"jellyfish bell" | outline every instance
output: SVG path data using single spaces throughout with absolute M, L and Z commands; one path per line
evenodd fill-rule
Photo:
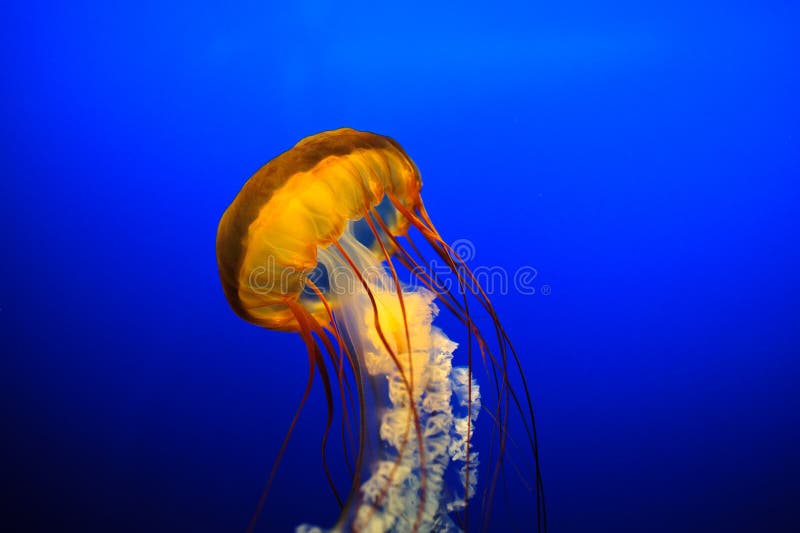
M 279 463 L 316 374 L 323 383 L 329 411 L 322 439 L 322 460 L 327 480 L 343 511 L 332 531 L 457 531 L 468 526 L 469 503 L 477 491 L 479 461 L 472 439 L 481 404 L 481 391 L 473 373 L 473 346 L 479 347 L 480 361 L 495 374 L 494 407 L 488 411 L 498 441 L 480 502 L 486 525 L 508 442 L 508 415 L 515 412 L 523 424 L 534 463 L 536 526 L 547 528 L 532 407 L 519 360 L 487 297 L 468 268 L 439 235 L 425 209 L 420 193 L 422 184 L 417 166 L 394 140 L 384 136 L 345 128 L 309 136 L 262 167 L 249 179 L 223 215 L 217 233 L 217 261 L 224 292 L 232 309 L 244 320 L 269 329 L 299 333 L 306 346 L 311 370 L 305 392 L 274 464 L 249 529 L 254 529 Z M 326 446 L 336 410 L 340 411 L 343 448 L 352 479 L 346 492 L 340 492 L 327 467 Z M 433 323 L 441 305 L 466 327 L 466 366 L 454 366 L 455 343 Z M 413 229 L 449 267 L 461 290 L 458 295 L 424 267 L 424 256 L 411 238 Z M 472 317 L 467 295 L 493 320 L 496 338 L 492 344 Z M 515 367 L 524 389 L 517 393 L 507 375 Z M 318 531 L 313 526 L 300 526 L 297 531 Z M 400 266 L 410 277 L 401 281 Z
M 361 219 L 389 193 L 406 209 L 413 210 L 421 205 L 419 173 L 411 160 L 393 140 L 380 136 L 344 128 L 307 137 L 265 165 L 248 180 L 221 219 L 217 237 L 218 263 L 224 291 L 231 306 L 245 320 L 270 329 L 297 331 L 300 325 L 287 302 L 297 299 L 304 287 L 304 273 L 317 266 L 317 249 L 338 241 L 349 221 Z M 404 234 L 409 221 L 391 211 L 386 218 L 387 227 L 394 236 Z M 308 309 L 321 323 L 326 322 L 324 309 L 318 306 Z

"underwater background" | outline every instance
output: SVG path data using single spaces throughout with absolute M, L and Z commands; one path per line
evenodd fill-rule
M 800 360 L 798 217 L 800 165 L 800 8 L 791 2 L 678 2 L 351 3 L 343 2 L 27 2 L 5 4 L 0 28 L 0 215 L 1 219 L 0 304 L 3 483 L 5 531 L 242 531 L 250 517 L 306 380 L 307 360 L 300 337 L 255 328 L 233 315 L 221 291 L 214 250 L 218 219 L 246 179 L 261 165 L 308 134 L 344 126 L 390 135 L 403 146 L 421 169 L 425 204 L 445 239 L 469 242 L 471 264 L 529 271 L 532 291 L 511 290 L 491 297 L 523 360 L 536 408 L 550 532 L 800 531 L 800 431 L 798 427 Z M 319 442 L 325 415 L 324 395 L 316 387 L 292 439 L 260 524 L 262 530 L 288 531 L 303 522 L 331 526 L 339 513 L 320 469 Z M 531 506 L 526 494 L 509 494 L 505 506 Z M 499 515 L 494 529 L 511 528 Z

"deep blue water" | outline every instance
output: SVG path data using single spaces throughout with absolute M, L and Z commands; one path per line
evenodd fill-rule
M 496 295 L 493 302 L 523 357 L 535 399 L 551 532 L 796 531 L 800 526 L 800 432 L 798 424 L 800 363 L 798 207 L 800 200 L 800 10 L 790 2 L 631 2 L 565 2 L 459 5 L 290 2 L 286 4 L 34 2 L 5 6 L 0 24 L 0 148 L 1 196 L 0 312 L 3 481 L 8 485 L 2 518 L 22 531 L 243 531 L 304 385 L 308 365 L 300 338 L 250 327 L 231 312 L 220 289 L 214 252 L 217 221 L 244 181 L 257 167 L 307 134 L 343 126 L 385 133 L 400 141 L 423 172 L 425 203 L 444 237 L 474 242 L 476 264 L 536 268 L 537 295 Z M 285 531 L 304 521 L 330 526 L 338 513 L 320 470 L 318 449 L 325 399 L 317 387 L 287 453 L 266 511 L 274 530 Z

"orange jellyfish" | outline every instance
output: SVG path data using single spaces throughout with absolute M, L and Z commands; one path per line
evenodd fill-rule
M 328 405 L 327 420 L 322 439 L 322 465 L 342 512 L 331 531 L 457 531 L 469 528 L 469 510 L 478 508 L 484 529 L 488 527 L 493 498 L 508 469 L 523 480 L 537 514 L 523 530 L 546 530 L 546 516 L 532 403 L 519 359 L 490 302 L 467 265 L 436 231 L 420 196 L 422 182 L 416 165 L 395 141 L 385 136 L 344 128 L 307 137 L 263 166 L 247 181 L 220 220 L 216 244 L 218 267 L 224 292 L 232 309 L 243 319 L 261 327 L 300 334 L 307 349 L 310 372 L 305 392 L 281 447 L 249 527 L 253 530 L 264 506 L 275 473 L 316 374 L 323 383 Z M 346 491 L 340 491 L 327 466 L 326 447 L 337 410 L 344 453 L 350 475 Z M 432 323 L 441 305 L 463 325 L 466 336 L 464 366 L 454 365 L 455 343 Z M 479 413 L 486 413 L 490 429 L 489 464 L 479 473 L 479 461 L 473 437 Z M 451 283 L 426 266 L 425 252 L 412 240 L 421 238 L 432 254 L 448 266 Z M 482 395 L 473 367 L 480 365 L 494 389 Z M 479 311 L 490 325 L 486 333 L 474 314 Z M 522 449 L 524 457 L 511 462 L 508 451 Z M 511 419 L 523 434 L 520 440 L 511 436 Z M 297 531 L 322 531 L 305 524 Z M 479 492 L 479 476 L 485 476 Z

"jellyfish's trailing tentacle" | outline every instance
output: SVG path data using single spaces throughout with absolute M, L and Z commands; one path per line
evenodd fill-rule
M 268 478 L 263 490 L 255 511 L 247 527 L 247 532 L 252 533 L 256 525 L 267 499 L 270 489 L 287 446 L 303 408 L 310 393 L 313 383 L 315 371 L 315 360 L 314 353 L 316 346 L 307 329 L 302 329 L 301 335 L 306 346 L 309 360 L 309 374 L 304 392 L 283 440 L 277 456 L 274 461 Z
M 495 427 L 503 435 L 507 433 L 507 424 L 503 424 L 498 421 L 503 404 L 502 397 L 503 391 L 498 383 L 497 368 L 498 363 L 488 346 L 480 331 L 471 318 L 469 312 L 469 307 L 464 288 L 465 281 L 459 276 L 458 280 L 464 304 L 460 304 L 436 277 L 434 273 L 429 273 L 408 254 L 388 230 L 379 216 L 375 215 L 374 208 L 371 212 L 400 253 L 399 258 L 407 267 L 426 287 L 435 292 L 444 299 L 441 300 L 459 320 L 467 326 L 468 344 L 469 349 L 468 358 L 469 364 L 467 368 L 471 368 L 471 342 L 473 334 L 481 350 L 481 358 L 485 368 L 487 364 L 487 354 L 491 361 L 492 371 L 498 396 L 498 414 L 492 417 Z M 410 236 L 406 234 L 406 238 L 418 257 L 422 259 L 423 255 L 413 242 Z M 468 524 L 468 516 L 465 509 L 464 521 Z M 494 440 L 490 439 L 490 448 Z M 487 500 L 484 496 L 484 505 Z M 466 482 L 470 480 L 467 475 Z M 491 457 L 491 447 L 489 452 Z
M 525 475 L 522 471 L 520 466 L 516 464 L 513 458 L 509 456 L 504 459 L 505 461 L 509 462 L 516 473 L 520 482 L 525 487 L 527 491 L 532 493 L 534 489 L 525 478 Z M 494 418 L 494 413 L 483 405 L 482 408 L 482 412 L 486 413 L 486 415 L 490 417 L 495 425 L 499 425 L 499 421 Z M 510 443 L 517 451 L 522 449 L 519 443 L 514 439 L 513 435 L 509 434 L 508 439 Z
M 508 365 L 505 340 L 502 336 L 499 321 L 496 316 L 490 302 L 470 270 L 462 260 L 439 235 L 423 208 L 424 222 L 401 205 L 397 208 L 401 210 L 411 219 L 413 225 L 420 230 L 440 257 L 447 262 L 451 269 L 456 275 L 462 289 L 470 282 L 469 286 L 484 308 L 490 315 L 494 322 L 497 333 L 501 359 L 501 368 L 505 369 Z M 489 487 L 485 494 L 483 502 L 486 510 L 484 518 L 484 528 L 488 527 L 488 523 L 491 512 L 491 508 L 498 477 L 504 464 L 507 430 L 509 418 L 508 404 L 508 396 L 512 396 L 520 413 L 522 413 L 516 394 L 511 386 L 506 372 L 502 372 L 503 387 L 498 392 L 499 396 L 497 410 L 498 417 L 502 416 L 498 457 L 491 479 Z M 526 430 L 531 435 L 524 414 L 522 420 Z M 537 522 L 540 515 L 539 508 L 539 497 L 537 494 Z M 538 456 L 534 440 L 532 446 L 534 457 Z M 467 274 L 469 280 L 464 280 L 463 273 Z M 527 396 L 527 387 L 524 388 Z
M 468 374 L 467 383 L 467 407 L 468 413 L 466 419 L 466 426 L 465 451 L 464 456 L 465 466 L 463 470 L 464 474 L 464 483 L 468 495 L 470 485 L 470 474 L 471 470 L 470 457 L 470 445 L 472 430 L 472 389 L 472 329 L 467 326 L 467 340 L 468 362 L 467 370 Z M 463 297 L 463 308 L 465 316 L 469 316 L 469 307 L 466 293 L 463 289 L 463 281 L 459 278 L 459 283 Z M 468 503 L 469 498 L 465 497 L 463 504 L 464 522 L 468 524 Z M 391 200 L 392 195 L 388 193 Z
M 351 411 L 356 411 L 352 406 L 352 393 L 349 381 L 344 378 L 344 361 L 347 360 L 352 371 L 353 360 L 338 330 L 333 313 L 327 300 L 322 292 L 311 279 L 307 279 L 307 284 L 324 305 L 330 321 L 321 328 L 334 337 L 337 343 L 338 351 L 326 340 L 326 346 L 331 358 L 337 357 L 335 364 L 337 371 L 337 378 L 339 386 L 342 412 L 342 442 L 346 467 L 355 481 L 355 473 L 351 464 L 348 451 L 348 436 L 350 443 L 349 447 L 355 450 L 356 446 L 352 433 L 352 428 L 346 399 L 351 399 Z
M 449 256 L 455 258 L 481 296 L 484 307 L 491 316 L 500 337 L 501 351 L 507 345 L 512 355 L 523 386 L 523 390 L 530 418 L 530 428 L 526 416 L 522 416 L 522 421 L 528 435 L 535 463 L 535 470 L 537 489 L 537 526 L 546 530 L 546 507 L 544 499 L 544 491 L 541 473 L 539 456 L 538 439 L 535 421 L 535 417 L 528 385 L 518 354 L 495 312 L 492 304 L 472 272 L 461 257 L 439 236 L 438 241 L 447 252 Z M 522 408 L 516 395 L 509 385 L 509 389 L 518 410 L 522 414 Z M 432 225 L 423 205 L 419 206 L 428 223 Z
M 468 366 L 471 375 L 472 361 L 472 354 L 471 345 L 473 334 L 481 351 L 481 359 L 485 368 L 487 363 L 486 358 L 488 354 L 492 361 L 492 370 L 498 395 L 502 394 L 499 387 L 496 369 L 497 363 L 487 345 L 480 331 L 469 316 L 469 308 L 465 293 L 463 289 L 464 283 L 463 279 L 459 278 L 461 292 L 465 300 L 463 305 L 458 303 L 441 282 L 436 279 L 417 263 L 414 258 L 410 256 L 398 242 L 396 237 L 392 235 L 374 209 L 370 212 L 377 221 L 395 247 L 400 253 L 398 258 L 428 289 L 434 291 L 444 299 L 441 300 L 456 317 L 467 326 L 468 346 Z M 418 257 L 422 258 L 422 254 L 407 234 L 407 239 L 413 250 L 417 253 Z M 507 432 L 506 427 L 498 422 L 496 417 L 491 417 L 502 434 Z M 469 484 L 469 450 L 467 454 L 466 483 Z M 468 524 L 468 517 L 467 508 L 465 508 L 464 517 L 464 522 Z M 503 402 L 498 402 L 498 411 L 501 407 Z M 488 368 L 486 368 L 487 376 L 489 373 Z M 472 429 L 468 427 L 468 434 Z M 490 440 L 490 446 L 494 441 Z
M 441 258 L 446 261 L 460 282 L 467 281 L 472 292 L 493 320 L 497 333 L 503 368 L 507 368 L 507 359 L 506 346 L 510 349 L 522 382 L 524 394 L 526 398 L 530 425 L 527 416 L 522 414 L 522 408 L 516 395 L 511 387 L 507 374 L 503 373 L 505 395 L 511 395 L 521 416 L 522 421 L 528 436 L 536 467 L 537 497 L 537 527 L 546 531 L 546 510 L 539 458 L 538 445 L 532 403 L 527 382 L 518 355 L 500 322 L 488 297 L 469 268 L 463 260 L 441 237 L 436 230 L 422 203 L 417 206 L 418 215 L 407 207 L 391 192 L 386 193 L 397 210 L 417 229 L 421 232 Z M 487 511 L 485 519 L 487 524 L 492 499 L 502 462 L 502 457 L 505 447 L 505 430 L 500 437 L 500 454 L 490 486 Z M 503 427 L 507 427 L 508 417 L 506 412 L 502 421 Z
M 360 485 L 360 476 L 364 460 L 364 456 L 366 432 L 366 410 L 364 400 L 364 396 L 359 388 L 358 401 L 359 399 L 359 442 L 352 482 L 350 490 L 345 507 L 346 508 L 356 500 L 357 491 Z M 329 303 L 319 288 L 309 279 L 307 282 L 322 301 L 327 312 L 330 326 L 342 352 L 342 357 L 346 357 L 358 383 L 362 382 L 362 374 L 360 366 L 357 359 L 352 354 L 350 348 L 344 341 L 336 320 Z M 341 529 L 337 526 L 336 530 Z
M 315 350 L 315 360 L 323 383 L 327 406 L 327 414 L 325 428 L 323 434 L 321 446 L 321 452 L 323 469 L 328 483 L 340 508 L 342 508 L 343 504 L 335 485 L 328 466 L 326 453 L 327 443 L 333 421 L 333 402 L 331 386 L 325 363 L 320 353 L 318 345 Z M 310 314 L 300 306 L 297 306 L 297 312 L 305 323 L 317 336 L 324 345 L 334 364 L 336 364 L 336 352 L 322 328 Z
M 388 191 L 387 195 L 397 210 L 403 214 L 423 235 L 450 267 L 453 273 L 455 273 L 463 296 L 463 314 L 470 323 L 469 306 L 465 289 L 467 284 L 462 275 L 459 268 L 454 263 L 450 252 L 444 253 L 441 246 L 446 244 L 426 214 L 424 222 L 400 202 L 392 193 Z M 503 454 L 505 447 L 504 434 L 508 421 L 507 410 L 500 426 L 501 435 L 499 456 L 496 467 L 495 472 L 501 467 Z M 467 325 L 468 343 L 468 367 L 472 372 L 472 340 L 473 328 Z M 502 358 L 502 368 L 506 368 L 505 359 L 505 347 L 501 342 L 500 347 Z M 503 406 L 502 397 L 502 391 L 498 389 L 498 415 Z M 509 386 L 507 374 L 503 371 L 503 391 Z M 488 518 L 490 514 L 491 503 L 489 503 L 485 517 L 485 527 L 488 527 Z M 466 268 L 470 275 L 472 283 L 477 285 L 477 281 L 462 260 L 463 268 Z M 491 502 L 493 491 L 494 482 L 489 492 L 489 502 Z M 498 321 L 491 308 L 490 313 L 497 324 Z M 467 464 L 469 464 L 469 449 L 467 449 Z M 493 372 L 497 367 L 493 359 Z M 424 211 L 424 206 L 420 203 L 419 208 Z M 478 285 L 481 294 L 486 297 L 479 285 Z M 414 247 L 417 254 L 421 255 L 418 249 Z M 483 343 L 482 335 L 478 340 Z M 497 375 L 495 371 L 495 381 L 497 381 Z M 485 353 L 482 346 L 481 353 Z M 464 520 L 468 520 L 467 515 Z

